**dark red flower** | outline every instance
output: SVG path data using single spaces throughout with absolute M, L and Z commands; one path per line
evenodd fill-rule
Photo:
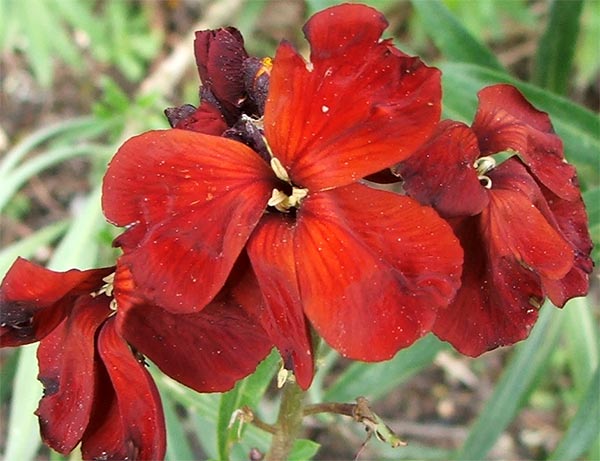
M 230 27 L 214 30 L 205 30 L 196 32 L 195 45 L 195 54 L 199 75 L 202 82 L 200 89 L 201 104 L 197 109 L 189 104 L 164 110 L 172 128 L 185 129 L 218 136 L 222 135 L 228 128 L 232 128 L 234 138 L 239 130 L 236 126 L 243 116 L 259 118 L 263 115 L 268 87 L 271 64 L 270 58 L 259 59 L 248 55 L 244 47 L 243 37 L 237 29 Z
M 46 444 L 64 455 L 80 443 L 84 459 L 163 460 L 165 451 L 165 427 L 159 395 L 150 375 L 145 369 L 143 355 L 147 356 L 171 377 L 201 392 L 228 390 L 239 379 L 252 372 L 258 362 L 269 352 L 271 345 L 261 327 L 257 326 L 244 312 L 242 303 L 253 301 L 242 294 L 229 293 L 227 286 L 202 313 L 179 316 L 176 321 L 173 314 L 144 302 L 137 294 L 128 270 L 125 265 L 85 271 L 73 270 L 62 273 L 50 271 L 19 258 L 10 269 L 0 287 L 0 347 L 23 345 L 38 341 L 39 379 L 44 387 L 44 395 L 37 410 L 42 436 Z
M 281 43 L 274 58 L 264 120 L 246 119 L 263 137 L 263 147 L 190 131 L 176 130 L 150 132 L 126 141 L 111 162 L 103 184 L 103 209 L 109 221 L 128 228 L 116 243 L 124 249 L 124 260 L 144 297 L 177 315 L 202 312 L 232 277 L 258 283 L 258 289 L 245 288 L 256 301 L 245 305 L 248 312 L 259 319 L 303 388 L 310 386 L 313 370 L 312 346 L 307 319 L 321 337 L 347 357 L 370 361 L 385 360 L 430 330 L 438 309 L 446 305 L 457 290 L 463 254 L 449 226 L 431 210 L 406 197 L 371 188 L 360 180 L 411 155 L 430 134 L 440 116 L 440 72 L 395 49 L 390 40 L 380 40 L 387 21 L 376 10 L 362 5 L 339 5 L 313 16 L 303 29 L 312 48 L 308 63 L 287 43 Z M 248 258 L 250 266 L 244 271 L 233 270 L 235 263 L 245 265 Z
M 479 92 L 479 106 L 472 128 L 458 122 L 443 121 L 432 137 L 415 155 L 398 166 L 397 171 L 404 180 L 404 190 L 423 203 L 431 205 L 450 220 L 465 251 L 462 285 L 453 303 L 438 315 L 433 331 L 441 338 L 449 341 L 461 352 L 473 356 L 502 345 L 511 344 L 526 337 L 538 317 L 538 310 L 546 296 L 557 306 L 562 307 L 568 299 L 586 294 L 592 265 L 590 254 L 592 246 L 588 231 L 586 214 L 577 183 L 575 169 L 565 161 L 560 138 L 555 134 L 547 114 L 537 110 L 511 85 L 494 85 Z M 513 156 L 499 164 L 492 155 L 507 152 Z

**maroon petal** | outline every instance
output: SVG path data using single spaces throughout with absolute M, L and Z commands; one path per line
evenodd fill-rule
M 432 331 L 440 338 L 449 342 L 462 354 L 476 356 L 500 346 L 512 344 L 527 337 L 538 316 L 538 309 L 543 299 L 538 276 L 525 268 L 514 260 L 494 257 L 482 237 L 479 217 L 462 219 L 454 226 L 465 252 L 462 284 L 453 302 L 446 308 L 439 311 Z
M 413 155 L 398 165 L 395 171 L 404 179 L 404 188 L 408 194 L 423 204 L 431 205 L 444 217 L 468 216 L 478 214 L 488 203 L 486 189 L 480 184 L 474 164 L 480 153 L 478 148 L 477 139 L 471 129 L 462 123 L 447 120 L 440 123 L 432 137 Z
M 79 298 L 68 318 L 48 336 L 41 341 L 38 351 L 39 371 L 38 378 L 44 386 L 44 395 L 36 412 L 39 417 L 42 436 L 45 443 L 56 451 L 64 454 L 68 453 L 79 443 L 88 424 L 94 391 L 95 373 L 95 337 L 97 330 L 111 312 L 108 306 L 108 298 L 103 295 L 93 298 L 89 296 Z
M 565 161 L 562 142 L 555 133 L 547 113 L 536 110 L 515 88 L 505 83 L 484 88 L 479 93 L 479 106 L 472 127 L 477 136 L 482 155 L 489 155 L 508 150 L 516 151 L 540 181 L 555 194 L 566 200 L 576 200 L 579 195 L 579 189 L 577 184 L 575 168 Z
M 247 239 L 264 211 L 273 188 L 273 173 L 265 161 L 249 148 L 235 141 L 188 131 L 174 129 L 147 133 L 131 139 L 124 144 L 111 162 L 103 183 L 103 206 L 107 218 L 119 226 L 127 226 L 127 231 L 116 241 L 125 251 L 125 259 L 132 272 L 137 286 L 149 302 L 176 313 L 191 313 L 201 310 L 222 288 Z
M 96 393 L 93 420 L 83 438 L 82 451 L 85 460 L 164 460 L 166 448 L 166 435 L 164 418 L 159 393 L 150 375 L 145 368 L 135 357 L 127 344 L 116 331 L 113 317 L 106 322 L 98 335 L 98 351 L 105 368 L 99 379 L 100 392 Z
M 303 304 L 298 285 L 298 277 L 294 254 L 294 231 L 292 225 L 284 215 L 269 215 L 263 218 L 250 239 L 247 248 L 252 266 L 264 297 L 264 302 L 250 307 L 253 313 L 259 320 L 280 352 L 286 369 L 293 370 L 298 384 L 304 389 L 309 389 L 314 373 L 314 360 L 312 344 L 309 328 L 303 312 Z
M 194 45 L 196 60 L 200 76 L 204 86 L 213 94 L 222 107 L 224 115 L 230 125 L 234 123 L 238 116 L 239 108 L 245 100 L 244 62 L 248 57 L 244 47 L 243 37 L 239 31 L 232 27 L 222 29 L 197 31 Z
M 572 201 L 564 200 L 554 194 L 549 190 L 542 186 L 542 190 L 557 227 L 561 235 L 570 245 L 574 252 L 575 258 L 573 267 L 569 273 L 560 280 L 543 279 L 544 288 L 551 301 L 557 306 L 561 307 L 571 298 L 586 295 L 589 290 L 589 277 L 592 272 L 594 264 L 590 256 L 593 246 L 589 231 L 588 219 L 582 198 Z
M 210 135 L 221 136 L 228 127 L 219 110 L 212 104 L 204 100 L 198 109 L 191 105 L 186 105 L 178 107 L 165 109 L 165 113 L 172 127 L 175 128 L 193 131 Z
M 263 329 L 245 313 L 244 308 L 252 308 L 262 302 L 260 292 L 251 272 L 234 271 L 227 284 L 214 300 L 199 313 L 191 314 L 172 314 L 159 307 L 143 304 L 127 295 L 121 296 L 121 290 L 130 291 L 131 278 L 125 267 L 120 267 L 115 280 L 115 292 L 119 306 L 117 326 L 122 335 L 139 351 L 150 359 L 165 373 L 174 379 L 200 392 L 221 392 L 231 389 L 238 380 L 253 372 L 258 364 L 269 352 L 273 346 Z
M 86 271 L 72 270 L 65 272 L 55 272 L 44 268 L 19 257 L 9 270 L 0 286 L 0 347 L 19 346 L 37 341 L 47 336 L 65 317 L 72 307 L 77 296 L 84 293 L 88 294 L 99 289 L 103 284 L 102 279 L 112 272 L 114 268 L 108 268 Z

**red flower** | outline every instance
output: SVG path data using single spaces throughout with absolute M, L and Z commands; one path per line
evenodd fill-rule
M 526 337 L 537 318 L 538 310 L 546 296 L 557 306 L 562 307 L 568 299 L 586 294 L 589 284 L 588 276 L 592 269 L 590 254 L 592 245 L 588 232 L 587 219 L 573 167 L 565 161 L 560 138 L 555 134 L 547 114 L 536 110 L 513 86 L 496 84 L 479 92 L 479 106 L 472 128 L 458 122 L 443 121 L 430 140 L 412 157 L 398 166 L 397 170 L 404 180 L 404 190 L 423 203 L 432 205 L 451 222 L 465 250 L 462 286 L 450 307 L 440 312 L 433 330 L 440 338 L 450 341 L 460 352 L 473 356 L 502 345 L 511 344 Z M 491 155 L 508 150 L 514 155 L 498 166 Z
M 305 62 L 289 43 L 281 43 L 274 58 L 264 120 L 252 120 L 253 128 L 264 130 L 265 146 L 252 149 L 237 141 L 183 130 L 153 131 L 131 139 L 122 146 L 110 164 L 103 186 L 103 209 L 109 221 L 128 228 L 117 241 L 137 286 L 146 298 L 176 314 L 202 312 L 231 277 L 256 278 L 261 289 L 251 293 L 257 303 L 245 305 L 249 313 L 258 318 L 282 354 L 286 367 L 294 369 L 300 386 L 309 387 L 313 372 L 311 339 L 307 322 L 331 345 L 347 357 L 369 361 L 387 359 L 431 329 L 438 308 L 445 306 L 457 289 L 463 254 L 448 225 L 431 210 L 408 198 L 372 188 L 360 180 L 365 177 L 410 156 L 430 134 L 440 115 L 440 72 L 395 49 L 389 40 L 379 40 L 387 24 L 380 12 L 362 5 L 342 5 L 324 11 L 311 18 L 304 30 L 311 47 L 310 62 Z M 251 264 L 245 271 L 231 269 L 247 264 Z
M 46 444 L 64 455 L 81 442 L 83 459 L 114 459 L 147 460 L 163 459 L 165 451 L 165 429 L 160 397 L 149 373 L 145 370 L 143 353 L 171 377 L 199 391 L 222 391 L 231 388 L 236 381 L 254 370 L 255 364 L 266 355 L 271 347 L 262 330 L 247 318 L 238 304 L 251 300 L 242 293 L 241 297 L 224 289 L 202 313 L 176 317 L 155 306 L 144 304 L 136 294 L 128 270 L 123 266 L 83 271 L 53 272 L 19 258 L 7 274 L 0 288 L 0 347 L 17 346 L 38 341 L 39 379 L 44 387 L 44 395 L 37 410 L 42 436 Z

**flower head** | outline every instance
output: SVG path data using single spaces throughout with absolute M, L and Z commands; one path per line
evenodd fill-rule
M 384 360 L 431 329 L 438 309 L 446 305 L 457 290 L 463 253 L 448 225 L 429 208 L 421 206 L 414 200 L 370 187 L 362 179 L 410 156 L 429 135 L 440 117 L 440 72 L 397 50 L 390 41 L 379 39 L 387 24 L 380 12 L 363 5 L 340 5 L 314 15 L 303 29 L 311 47 L 310 61 L 305 61 L 287 41 L 280 45 L 273 61 L 263 119 L 250 119 L 251 128 L 261 133 L 262 144 L 242 142 L 186 130 L 153 131 L 128 140 L 112 160 L 103 183 L 103 209 L 109 221 L 128 228 L 115 242 L 124 250 L 124 260 L 144 297 L 176 315 L 202 312 L 224 285 L 241 276 L 257 282 L 256 304 L 246 306 L 249 314 L 260 321 L 304 389 L 312 380 L 312 346 L 309 325 L 342 355 L 363 360 Z
M 271 345 L 263 330 L 244 313 L 241 304 L 252 301 L 243 294 L 230 293 L 226 287 L 201 314 L 180 316 L 177 320 L 167 311 L 144 302 L 137 294 L 128 269 L 120 263 L 115 267 L 82 271 L 52 272 L 20 258 L 14 263 L 0 286 L 0 347 L 17 346 L 38 341 L 39 379 L 44 387 L 44 394 L 37 411 L 44 443 L 61 453 L 68 453 L 81 441 L 83 459 L 163 459 L 165 451 L 165 428 L 159 394 L 145 366 L 145 355 L 171 377 L 201 392 L 228 390 L 239 379 L 253 371 L 257 363 L 269 352 Z
M 539 308 L 547 296 L 556 306 L 563 306 L 568 299 L 586 294 L 589 284 L 588 276 L 592 269 L 590 254 L 592 245 L 587 228 L 587 219 L 574 168 L 565 161 L 560 138 L 555 134 L 547 114 L 536 109 L 511 85 L 493 85 L 479 92 L 479 106 L 472 127 L 453 121 L 443 121 L 428 142 L 412 157 L 399 165 L 396 170 L 404 180 L 404 189 L 419 201 L 433 206 L 450 221 L 465 251 L 462 285 L 453 303 L 438 315 L 433 331 L 465 354 L 476 355 L 501 345 L 511 344 L 526 337 L 537 318 Z M 511 157 L 502 161 L 507 154 Z

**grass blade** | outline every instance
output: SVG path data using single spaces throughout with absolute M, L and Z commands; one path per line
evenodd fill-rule
M 539 86 L 550 90 L 558 94 L 565 94 L 568 87 L 570 73 L 575 52 L 575 47 L 579 31 L 579 22 L 584 0 L 553 0 L 550 9 L 550 15 L 547 26 L 543 35 L 540 39 L 535 60 L 534 72 L 532 81 Z
M 435 44 L 441 51 L 446 59 L 459 62 L 472 63 L 495 70 L 502 71 L 503 67 L 492 52 L 484 45 L 474 38 L 460 22 L 440 0 L 413 0 L 412 5 L 423 25 L 424 30 L 428 32 Z
M 597 367 L 595 372 L 589 384 L 587 391 L 581 400 L 580 406 L 565 435 L 554 452 L 550 455 L 549 460 L 564 461 L 576 460 L 582 456 L 599 437 L 600 431 L 600 368 Z
M 547 365 L 548 359 L 553 353 L 559 337 L 560 329 L 561 312 L 547 303 L 542 309 L 537 323 L 527 341 L 518 346 L 517 350 L 496 386 L 495 390 L 472 427 L 468 437 L 463 446 L 453 458 L 457 460 L 474 459 L 483 459 L 510 422 L 514 419 L 534 384 L 536 378 Z

